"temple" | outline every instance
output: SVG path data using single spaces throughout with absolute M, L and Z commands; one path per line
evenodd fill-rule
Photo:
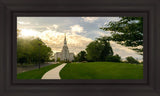
M 55 60 L 55 62 L 60 61 L 70 61 L 70 62 L 74 60 L 74 53 L 69 53 L 69 50 L 67 45 L 66 34 L 65 35 L 64 40 L 64 44 L 61 52 L 57 52 L 54 54 Z

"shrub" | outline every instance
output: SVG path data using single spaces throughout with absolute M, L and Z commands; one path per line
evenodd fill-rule
M 133 64 L 139 64 L 139 62 L 131 56 L 130 57 L 126 57 L 127 62 Z
M 52 59 L 48 60 L 48 62 L 54 62 L 55 60 L 56 59 Z
M 60 58 L 57 58 L 57 62 L 60 62 L 61 61 Z
M 142 64 L 143 64 L 143 61 L 139 62 Z
M 113 62 L 121 62 L 121 57 L 117 54 L 113 56 L 107 56 L 106 61 Z

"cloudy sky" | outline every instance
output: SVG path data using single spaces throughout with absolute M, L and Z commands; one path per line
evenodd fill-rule
M 37 37 L 41 38 L 43 42 L 44 42 L 50 47 L 51 47 L 54 53 L 56 52 L 60 52 L 62 50 L 64 38 L 64 34 L 66 33 L 67 38 L 67 42 L 69 49 L 70 52 L 74 52 L 76 54 L 81 51 L 85 49 L 88 44 L 96 38 L 102 36 L 109 36 L 111 35 L 109 31 L 106 32 L 98 28 L 105 26 L 104 25 L 109 23 L 111 21 L 118 21 L 121 19 L 118 17 L 17 17 L 17 28 L 21 31 L 19 36 L 24 38 L 31 37 Z M 128 56 L 132 56 L 139 60 L 142 60 L 142 56 L 137 54 L 137 53 L 130 49 L 126 47 L 120 45 L 115 42 L 111 41 L 110 42 L 114 52 L 114 54 L 118 54 L 123 58 L 127 57 Z

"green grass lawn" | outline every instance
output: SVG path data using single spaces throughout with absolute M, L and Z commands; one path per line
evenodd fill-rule
M 72 63 L 68 64 L 60 71 L 60 75 L 62 79 L 143 79 L 143 65 L 141 64 L 138 65 L 134 64 L 123 63 L 107 62 L 88 62 L 86 63 Z
M 54 64 L 52 65 L 46 66 L 39 69 L 36 69 L 29 71 L 17 74 L 17 79 L 41 79 L 41 78 L 45 73 L 53 68 L 57 67 L 57 66 L 61 64 Z

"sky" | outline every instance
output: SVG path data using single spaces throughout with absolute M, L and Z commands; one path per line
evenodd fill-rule
M 59 52 L 62 50 L 64 40 L 64 36 L 66 33 L 67 43 L 68 47 L 70 52 L 73 52 L 75 54 L 79 53 L 80 51 L 85 50 L 87 45 L 91 42 L 97 38 L 101 36 L 111 36 L 111 32 L 109 31 L 104 31 L 99 27 L 103 27 L 111 21 L 118 21 L 121 19 L 118 17 L 17 17 L 17 29 L 21 30 L 20 31 L 20 33 L 19 37 L 26 38 L 30 37 L 35 38 L 39 37 L 47 46 L 51 47 L 51 48 L 54 53 Z M 121 57 L 123 59 L 129 56 L 132 56 L 137 59 L 141 61 L 143 57 L 142 55 L 139 55 L 134 51 L 127 47 L 120 45 L 113 41 L 110 41 L 114 54 L 119 54 Z

